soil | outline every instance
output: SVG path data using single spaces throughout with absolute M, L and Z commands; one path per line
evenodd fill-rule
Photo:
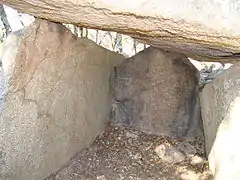
M 186 157 L 186 159 L 180 163 L 174 164 L 170 162 L 166 162 L 159 158 L 154 149 L 159 145 L 163 144 L 168 144 L 175 147 L 185 140 L 181 139 L 177 139 L 161 136 L 149 135 L 127 127 L 108 125 L 102 135 L 100 135 L 90 147 L 80 152 L 58 171 L 44 180 L 212 180 L 211 176 L 208 170 L 207 162 L 205 159 L 203 139 L 197 138 L 188 143 L 192 144 L 196 148 L 198 157 L 203 160 L 200 164 L 194 164 L 190 162 L 193 157 Z

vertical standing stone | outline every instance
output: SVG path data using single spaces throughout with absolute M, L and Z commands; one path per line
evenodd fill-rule
M 222 74 L 214 79 L 211 83 L 205 85 L 202 91 L 200 96 L 203 121 L 204 127 L 205 139 L 206 151 L 208 155 L 210 169 L 214 175 L 214 180 L 236 180 L 240 179 L 240 168 L 239 164 L 240 158 L 240 133 L 239 129 L 240 125 L 240 70 L 240 63 L 234 65 L 227 70 Z
M 177 136 L 185 136 L 190 130 L 199 130 L 198 124 L 200 117 L 198 101 L 196 102 L 198 95 L 195 90 L 198 82 L 196 69 L 185 56 L 177 53 L 168 52 L 155 48 L 151 47 L 133 57 L 128 59 L 116 68 L 115 81 L 115 106 L 116 104 L 115 118 L 117 122 L 133 126 L 145 132 L 164 135 Z M 197 110 L 194 115 L 191 113 L 196 106 Z
M 0 119 L 0 179 L 9 180 L 41 180 L 45 177 L 59 168 L 71 158 L 75 153 L 88 146 L 103 129 L 105 124 L 108 120 L 108 115 L 111 108 L 111 100 L 109 83 L 110 71 L 123 57 L 98 46 L 92 42 L 86 39 L 76 37 L 62 25 L 41 20 L 34 22 L 30 27 L 10 36 L 5 47 L 5 52 L 2 60 L 5 76 L 8 81 L 6 91 L 5 101 L 3 105 L 3 110 Z

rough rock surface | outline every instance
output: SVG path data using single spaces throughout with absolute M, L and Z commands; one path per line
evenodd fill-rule
M 206 152 L 209 154 L 209 162 L 211 171 L 215 174 L 215 180 L 229 180 L 227 179 L 235 180 L 240 179 L 240 168 L 239 164 L 240 158 L 240 143 L 239 141 L 240 137 L 240 133 L 239 129 L 240 125 L 239 117 L 240 97 L 240 91 L 239 93 L 240 85 L 240 64 L 236 64 L 231 67 L 222 74 L 215 78 L 210 84 L 206 84 L 202 91 L 200 96 L 205 135 Z
M 172 146 L 167 146 L 167 144 L 162 144 L 158 146 L 157 146 L 155 150 L 155 151 L 159 158 L 160 158 L 164 161 L 169 162 L 167 163 L 172 163 L 174 164 L 179 163 L 185 160 L 185 157 L 183 153 L 182 153 L 176 148 Z
M 235 0 L 223 1 L 195 0 L 175 1 L 177 0 L 133 0 L 130 5 L 128 0 L 94 0 L 83 0 L 79 1 L 73 0 L 62 1 L 56 0 L 47 1 L 39 0 L 2 0 L 3 3 L 19 10 L 35 16 L 54 21 L 74 24 L 90 28 L 116 31 L 124 34 L 128 34 L 134 37 L 142 40 L 148 44 L 173 51 L 181 52 L 189 56 L 199 60 L 222 61 L 227 61 L 234 60 L 234 58 L 228 58 L 220 57 L 226 55 L 231 57 L 234 53 L 240 52 L 240 32 L 239 21 L 240 11 L 239 13 L 240 2 Z
M 123 57 L 98 46 L 94 43 L 86 39 L 76 37 L 62 25 L 41 20 L 37 21 L 28 28 L 9 37 L 10 42 L 16 42 L 5 45 L 6 50 L 2 60 L 5 76 L 8 81 L 3 109 L 0 119 L 0 179 L 9 180 L 40 180 L 59 168 L 65 163 L 77 152 L 81 149 L 88 146 L 102 131 L 107 121 L 111 106 L 111 100 L 109 83 L 110 71 Z
M 156 48 L 150 47 L 131 58 L 125 61 L 116 67 L 114 77 L 114 95 L 115 101 L 113 109 L 114 110 L 113 114 L 116 121 L 118 123 L 132 126 L 142 130 L 147 133 L 152 133 L 160 135 L 178 136 L 180 137 L 185 136 L 189 131 L 195 135 L 197 130 L 200 129 L 199 123 L 200 115 L 200 108 L 197 99 L 198 95 L 195 89 L 198 82 L 197 79 L 198 73 L 196 69 L 185 56 L 177 53 L 167 52 Z
M 190 157 L 194 156 L 197 152 L 196 148 L 191 145 L 191 144 L 186 141 L 185 141 L 181 143 L 180 143 L 178 147 L 179 150 L 183 152 L 186 156 Z

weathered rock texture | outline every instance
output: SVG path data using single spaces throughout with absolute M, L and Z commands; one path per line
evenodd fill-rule
M 3 58 L 3 63 L 8 81 L 8 89 L 0 121 L 0 179 L 9 180 L 41 180 L 46 176 L 58 169 L 76 153 L 83 148 L 89 145 L 102 130 L 107 120 L 111 107 L 111 100 L 109 84 L 110 71 L 122 57 L 96 45 L 92 42 L 83 38 L 79 39 L 72 35 L 71 32 L 61 25 L 40 20 L 36 22 L 23 31 L 9 37 L 9 44 L 6 44 L 6 52 Z
M 122 63 L 115 70 L 115 77 L 114 94 L 115 102 L 114 107 L 115 109 L 114 116 L 117 122 L 131 125 L 148 133 L 175 136 L 185 136 L 188 132 L 195 131 L 198 125 L 200 114 L 199 112 L 200 108 L 197 99 L 198 99 L 198 95 L 195 90 L 197 83 L 198 72 L 185 56 L 177 53 L 173 53 L 150 47 Z
M 212 83 L 205 85 L 200 95 L 205 135 L 206 147 L 206 151 L 209 156 L 209 162 L 211 171 L 215 174 L 215 180 L 236 180 L 240 179 L 240 168 L 239 164 L 240 158 L 240 133 L 239 129 L 240 125 L 239 117 L 240 113 L 240 69 L 240 64 L 236 64 L 230 68 L 218 77 L 212 81 Z
M 228 1 L 188 0 L 183 1 L 169 0 L 132 0 L 130 5 L 128 0 L 98 0 L 94 1 L 90 0 L 80 0 L 82 1 L 70 0 L 61 1 L 57 0 L 2 0 L 3 3 L 19 10 L 30 14 L 39 17 L 54 21 L 61 22 L 70 23 L 91 28 L 115 31 L 131 35 L 136 38 L 141 39 L 151 45 L 174 51 L 182 52 L 198 60 L 223 61 L 230 61 L 235 59 L 220 57 L 226 55 L 231 55 L 240 51 L 240 30 L 239 21 L 240 11 L 239 13 L 240 2 L 232 0 Z

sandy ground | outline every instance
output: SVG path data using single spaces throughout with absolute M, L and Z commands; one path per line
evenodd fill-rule
M 152 135 L 148 135 L 130 128 L 110 125 L 106 127 L 106 128 L 104 133 L 97 138 L 91 147 L 80 152 L 58 171 L 44 180 L 126 180 L 202 180 L 210 180 L 212 179 L 207 166 L 207 162 L 204 158 L 204 145 L 202 139 L 198 139 L 192 140 L 189 144 L 193 145 L 196 150 L 196 154 L 193 156 L 188 156 L 185 154 L 185 160 L 179 163 L 174 164 L 160 158 L 155 151 L 156 147 L 163 144 L 178 148 L 178 146 L 184 139 L 172 139 L 165 137 L 161 137 Z M 193 163 L 196 158 L 201 160 Z

